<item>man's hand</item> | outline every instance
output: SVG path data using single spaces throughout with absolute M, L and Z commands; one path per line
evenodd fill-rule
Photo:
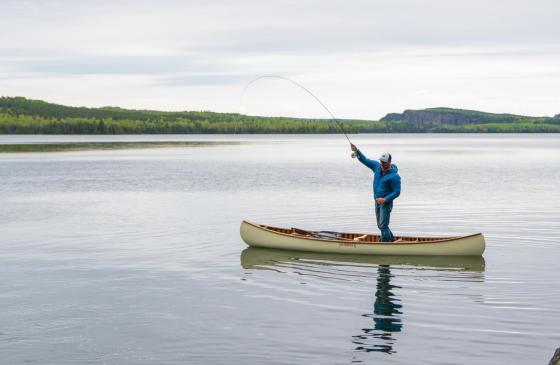
M 380 204 L 384 204 L 386 203 L 386 199 L 384 198 L 376 198 L 375 201 Z
M 357 147 L 355 145 L 351 144 L 351 149 L 353 152 L 357 151 Z

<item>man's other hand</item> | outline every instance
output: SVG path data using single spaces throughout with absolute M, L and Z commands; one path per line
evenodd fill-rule
M 357 147 L 355 145 L 351 144 L 351 150 L 355 152 L 356 150 L 357 152 Z
M 384 198 L 376 198 L 375 201 L 380 204 L 384 204 L 386 203 L 386 199 Z

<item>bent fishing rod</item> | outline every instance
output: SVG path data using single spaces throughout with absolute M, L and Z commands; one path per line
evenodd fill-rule
M 293 80 L 283 76 L 273 75 L 264 75 L 256 78 L 249 82 L 244 88 L 242 92 L 242 97 L 250 86 L 256 82 L 263 79 L 269 78 L 274 79 L 278 79 L 282 80 L 287 81 L 297 86 L 306 92 L 316 100 L 327 112 L 346 138 L 351 146 L 353 145 L 347 134 L 342 126 L 334 115 L 320 99 L 308 89 L 299 83 Z M 354 158 L 356 157 L 355 151 L 351 156 Z

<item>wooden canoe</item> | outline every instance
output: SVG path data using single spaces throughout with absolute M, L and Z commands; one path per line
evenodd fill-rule
M 380 242 L 380 236 L 372 234 L 311 231 L 295 228 L 282 228 L 253 223 L 245 220 L 241 223 L 240 232 L 242 238 L 249 246 L 301 251 L 349 254 L 374 255 L 408 255 L 431 256 L 481 256 L 485 249 L 485 237 L 480 233 L 464 236 L 442 237 L 420 237 L 402 236 L 396 237 L 395 243 Z

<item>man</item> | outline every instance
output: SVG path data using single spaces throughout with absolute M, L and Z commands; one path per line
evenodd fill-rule
M 381 242 L 392 242 L 395 240 L 393 234 L 389 228 L 390 216 L 393 206 L 393 200 L 400 195 L 401 187 L 401 179 L 399 175 L 397 166 L 391 163 L 391 155 L 388 153 L 384 153 L 380 156 L 379 161 L 373 160 L 366 158 L 356 146 L 351 144 L 352 151 L 356 152 L 358 160 L 374 172 L 373 191 L 375 202 L 375 210 L 377 225 L 381 232 Z

